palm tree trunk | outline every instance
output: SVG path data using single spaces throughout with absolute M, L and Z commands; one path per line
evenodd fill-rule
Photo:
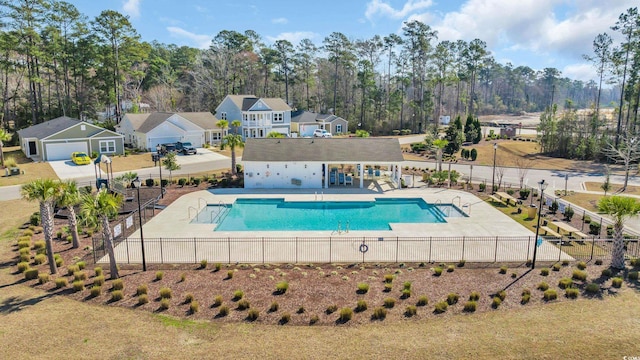
M 103 233 L 104 237 L 104 244 L 109 257 L 110 267 L 110 278 L 115 279 L 119 278 L 117 264 L 114 251 L 112 233 L 109 223 L 108 216 L 101 216 L 102 220 Z
M 71 233 L 72 237 L 72 247 L 75 249 L 79 248 L 80 244 L 79 245 L 79 240 L 77 224 L 77 220 L 75 210 L 73 206 L 68 206 L 67 208 L 69 212 L 68 219 L 69 229 Z
M 614 239 L 613 246 L 611 267 L 617 269 L 625 269 L 625 261 L 624 257 L 625 251 L 624 252 L 623 231 L 623 223 L 616 223 L 614 226 Z
M 49 264 L 51 274 L 57 274 L 57 267 L 56 262 L 54 257 L 54 253 L 52 244 L 53 236 L 53 226 L 54 228 L 53 219 L 51 205 L 49 202 L 40 202 L 40 207 L 41 221 L 43 228 L 47 253 L 47 257 Z
M 236 159 L 235 148 L 233 147 L 231 147 L 231 170 L 233 175 L 235 175 L 237 174 L 236 165 Z

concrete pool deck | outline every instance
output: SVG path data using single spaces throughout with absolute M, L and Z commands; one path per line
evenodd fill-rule
M 349 262 L 362 260 L 367 262 L 452 261 L 464 260 L 473 262 L 524 261 L 532 258 L 535 234 L 472 194 L 462 191 L 437 188 L 377 189 L 338 188 L 322 189 L 322 191 L 269 189 L 256 190 L 238 189 L 219 189 L 199 191 L 182 196 L 143 226 L 147 263 L 163 262 L 192 263 L 205 259 L 211 262 L 295 262 Z M 377 198 L 422 198 L 428 203 L 454 204 L 469 216 L 447 218 L 447 223 L 391 224 L 391 231 L 331 231 L 248 231 L 214 232 L 215 224 L 191 224 L 191 220 L 207 205 L 232 204 L 237 198 L 283 198 L 288 201 L 371 201 Z M 141 263 L 139 235 L 137 231 L 115 248 L 118 262 Z M 537 249 L 537 261 L 553 261 L 573 259 L 545 240 Z M 367 256 L 360 251 L 359 244 L 367 244 Z

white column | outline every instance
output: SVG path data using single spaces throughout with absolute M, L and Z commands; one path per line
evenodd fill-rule
M 364 164 L 360 163 L 362 164 L 359 164 L 359 188 L 363 188 L 364 180 Z
M 329 186 L 329 172 L 328 163 L 324 163 L 325 174 L 324 181 L 324 188 L 328 188 Z

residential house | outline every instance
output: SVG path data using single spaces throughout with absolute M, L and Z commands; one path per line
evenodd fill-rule
M 37 161 L 49 161 L 70 159 L 72 152 L 83 152 L 90 154 L 94 152 L 111 155 L 118 154 L 124 154 L 124 137 L 117 133 L 84 121 L 68 117 L 59 117 L 18 131 L 20 146 L 27 157 Z
M 404 160 L 398 139 L 388 138 L 267 138 L 260 139 L 250 138 L 246 141 L 242 159 L 244 170 L 244 188 L 327 188 L 331 186 L 356 186 L 363 189 L 366 168 L 377 169 L 384 167 L 391 181 L 398 184 L 401 177 L 401 165 Z
M 165 112 L 156 112 L 144 114 L 135 114 L 127 113 L 116 127 L 117 132 L 125 136 L 125 145 L 132 147 L 153 150 L 159 145 L 165 143 L 174 143 L 178 141 L 189 141 L 196 147 L 202 147 L 205 143 L 210 144 L 219 143 L 227 130 L 220 129 L 217 125 L 218 119 L 209 112 L 181 112 L 177 113 Z
M 309 137 L 313 135 L 315 129 L 323 129 L 335 135 L 338 134 L 342 134 L 348 132 L 348 121 L 338 116 L 330 114 L 322 114 L 300 110 L 292 112 L 291 117 L 291 133 L 297 133 L 302 137 Z
M 291 107 L 279 98 L 258 98 L 253 95 L 227 95 L 216 109 L 216 114 L 219 119 L 228 120 L 230 127 L 233 120 L 241 120 L 242 125 L 241 132 L 243 139 L 252 138 L 261 138 L 266 137 L 269 133 L 274 131 L 289 136 L 291 129 Z

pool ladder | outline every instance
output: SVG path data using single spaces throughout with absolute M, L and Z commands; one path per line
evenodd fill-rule
M 211 219 L 210 219 L 212 224 L 217 223 L 221 223 L 228 213 L 230 208 L 225 204 L 221 201 L 218 204 L 218 211 L 216 212 L 211 212 Z
M 191 216 L 191 210 L 194 210 L 195 214 L 195 218 L 198 222 L 199 214 L 199 210 L 192 206 L 189 206 L 188 209 L 188 216 L 189 220 L 190 220 L 194 219 Z
M 343 232 L 341 221 L 338 221 L 336 230 L 332 232 L 332 235 L 336 233 L 338 234 L 347 233 L 349 232 L 350 224 L 351 223 L 347 220 L 345 224 L 345 229 Z

